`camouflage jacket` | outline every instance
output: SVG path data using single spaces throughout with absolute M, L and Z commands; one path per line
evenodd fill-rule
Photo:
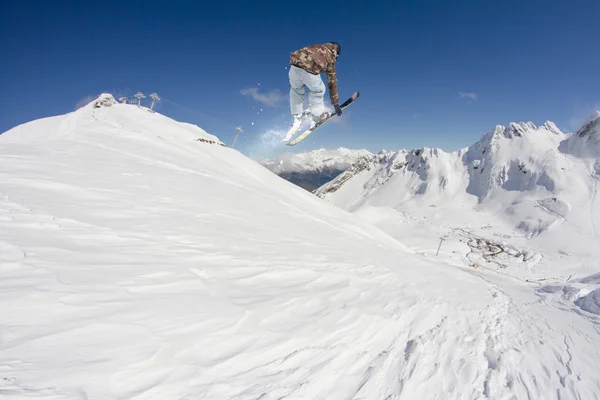
M 295 51 L 290 54 L 290 65 L 298 67 L 312 74 L 316 75 L 325 72 L 327 77 L 329 93 L 332 104 L 338 104 L 337 76 L 336 69 L 336 57 L 334 51 L 334 46 L 330 44 L 315 44 Z

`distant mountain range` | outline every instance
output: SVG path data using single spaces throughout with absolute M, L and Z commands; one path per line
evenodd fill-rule
M 371 159 L 373 154 L 366 150 L 352 150 L 344 148 L 339 148 L 334 150 L 320 149 L 305 153 L 285 153 L 277 159 L 269 159 L 263 158 L 258 160 L 258 162 L 281 177 L 309 191 L 313 191 L 330 181 L 359 161 Z
M 593 235 L 600 230 L 600 207 L 597 200 L 600 171 L 600 112 L 596 112 L 575 134 L 563 133 L 553 122 L 547 122 L 538 127 L 531 122 L 511 123 L 507 126 L 497 126 L 473 145 L 455 152 L 445 152 L 439 149 L 424 148 L 408 151 L 382 152 L 360 160 L 343 173 L 315 191 L 316 195 L 347 210 L 354 211 L 370 206 L 390 207 L 397 210 L 416 205 L 441 207 L 448 206 L 459 206 L 492 213 L 502 217 L 530 237 L 550 228 L 556 221 L 566 221 Z

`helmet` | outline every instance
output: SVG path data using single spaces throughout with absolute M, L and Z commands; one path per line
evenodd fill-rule
M 328 42 L 331 44 L 335 47 L 337 55 L 339 56 L 341 53 L 341 45 L 340 47 L 339 43 L 335 42 Z

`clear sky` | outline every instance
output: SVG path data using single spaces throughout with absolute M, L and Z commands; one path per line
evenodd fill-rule
M 600 103 L 600 56 L 597 46 L 600 35 L 600 0 L 503 0 L 326 1 L 320 2 L 292 1 L 49 1 L 4 0 L 0 6 L 0 132 L 33 119 L 70 112 L 84 101 L 103 92 L 130 96 L 139 91 L 161 95 L 158 111 L 178 120 L 194 123 L 230 144 L 238 124 L 245 130 L 236 147 L 252 157 L 291 149 L 271 141 L 270 131 L 284 129 L 289 122 L 287 66 L 290 52 L 309 44 L 337 41 L 343 46 L 337 69 L 341 101 L 359 90 L 362 98 L 333 123 L 329 123 L 292 150 L 297 151 L 337 147 L 398 150 L 423 146 L 454 150 L 471 144 L 497 124 L 526 120 L 539 124 L 552 119 L 562 130 L 571 131 Z

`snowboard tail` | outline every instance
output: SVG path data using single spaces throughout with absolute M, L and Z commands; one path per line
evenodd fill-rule
M 333 114 L 320 121 L 311 128 L 307 129 L 302 133 L 295 139 L 287 144 L 289 146 L 293 146 L 299 143 L 324 124 L 332 118 L 338 114 Z M 359 98 L 360 94 L 359 92 L 354 92 L 351 97 L 339 106 L 342 110 L 351 105 L 355 101 Z

